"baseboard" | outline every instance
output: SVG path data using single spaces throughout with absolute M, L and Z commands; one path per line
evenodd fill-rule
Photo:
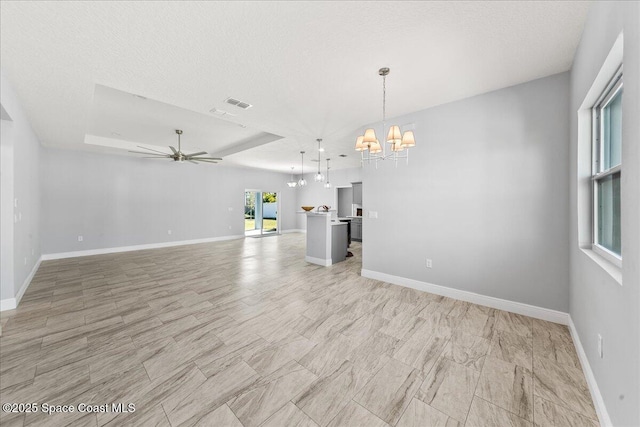
M 16 308 L 17 306 L 16 302 L 16 298 L 8 298 L 0 300 L 0 312 L 8 310 L 12 310 Z
M 30 273 L 24 281 L 21 287 L 15 297 L 2 300 L 0 300 L 0 311 L 12 310 L 16 308 L 34 277 L 42 261 L 42 257 L 40 257 L 32 269 Z
M 569 329 L 584 373 L 586 378 L 600 423 L 601 427 L 609 427 L 613 426 L 595 378 L 584 349 L 581 343 L 579 336 L 572 319 L 569 316 Z
M 306 256 L 305 257 L 305 261 L 311 263 L 323 266 L 331 266 L 332 264 L 332 260 L 330 259 L 323 259 L 314 257 Z
M 469 302 L 476 304 L 511 312 L 524 315 L 535 318 L 565 325 L 569 324 L 569 314 L 558 311 L 512 301 L 479 294 L 420 281 L 370 270 L 362 269 L 360 274 L 364 277 L 370 278 L 401 286 Z
M 51 260 L 69 258 L 88 256 L 124 252 L 172 247 L 204 243 L 216 242 L 230 240 L 241 239 L 245 237 L 244 235 L 232 235 L 230 236 L 225 236 L 209 238 L 198 239 L 158 243 L 107 248 L 95 249 L 80 251 L 46 254 L 42 255 L 41 260 Z
M 304 229 L 290 229 L 286 230 L 282 230 L 281 232 L 282 234 L 297 233 L 306 233 L 306 230 Z

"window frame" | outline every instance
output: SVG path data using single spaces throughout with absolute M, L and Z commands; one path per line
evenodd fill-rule
M 603 258 L 617 266 L 622 268 L 622 254 L 619 255 L 599 244 L 598 223 L 598 182 L 610 176 L 619 173 L 622 177 L 622 158 L 619 164 L 607 169 L 601 167 L 604 156 L 604 145 L 603 141 L 604 131 L 604 126 L 602 126 L 602 110 L 607 107 L 610 103 L 623 88 L 623 66 L 621 65 L 614 74 L 613 77 L 607 85 L 592 108 L 592 121 L 593 125 L 592 136 L 592 156 L 591 191 L 592 201 L 591 206 L 592 216 L 592 250 Z

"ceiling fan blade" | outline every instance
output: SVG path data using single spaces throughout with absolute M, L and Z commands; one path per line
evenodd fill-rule
M 199 156 L 205 154 L 209 154 L 205 151 L 203 151 L 199 152 L 190 154 L 185 154 L 186 157 L 190 157 Z
M 218 163 L 217 161 L 202 159 L 195 159 L 199 162 L 214 163 Z
M 173 154 L 177 154 L 178 152 L 173 146 L 169 146 L 170 149 L 172 150 Z
M 167 153 L 157 150 L 148 148 L 143 146 L 138 146 L 136 147 L 151 151 L 159 153 L 165 155 L 167 155 Z
M 198 162 L 191 160 L 187 159 L 186 161 L 187 161 L 194 164 L 198 164 Z
M 222 158 L 208 157 L 191 157 L 190 155 L 190 158 L 197 160 L 222 160 Z
M 166 159 L 169 157 L 161 156 L 148 156 L 144 157 L 145 156 L 139 158 L 159 159 Z
M 163 155 L 145 152 L 135 151 L 129 150 L 128 152 L 139 154 L 150 155 L 165 158 L 171 157 L 171 155 L 167 154 L 161 154 Z

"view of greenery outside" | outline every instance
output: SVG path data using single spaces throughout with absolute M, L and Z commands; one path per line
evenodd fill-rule
M 255 218 L 256 192 L 251 192 L 247 191 L 245 194 L 245 231 L 251 230 L 255 230 Z M 274 230 L 277 228 L 277 219 L 265 218 L 264 217 L 262 227 L 265 231 Z M 270 193 L 266 192 L 262 194 L 263 203 L 273 203 L 277 202 L 277 198 L 276 193 Z
M 277 228 L 277 220 L 273 219 L 264 219 L 263 222 L 263 227 L 265 231 L 274 230 Z M 255 219 L 246 219 L 245 217 L 245 231 L 250 230 L 254 230 L 255 228 Z

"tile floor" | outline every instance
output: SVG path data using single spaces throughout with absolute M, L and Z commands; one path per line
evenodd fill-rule
M 44 262 L 17 310 L 1 314 L 3 334 L 0 338 L 0 402 L 27 402 L 59 405 L 134 403 L 134 413 L 0 413 L 2 426 L 44 425 L 293 426 L 598 426 L 597 416 L 567 327 L 359 277 L 361 245 L 353 243 L 354 257 L 327 269 L 304 262 L 304 234 L 285 235 Z

